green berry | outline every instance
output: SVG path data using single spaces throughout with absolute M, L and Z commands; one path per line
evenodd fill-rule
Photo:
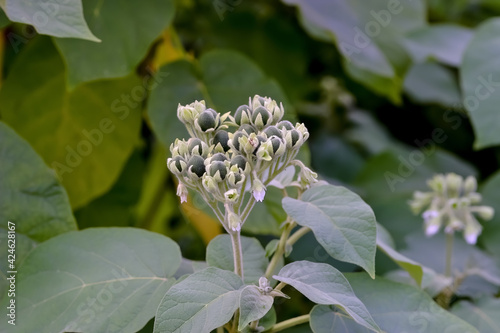
M 182 162 L 186 161 L 182 157 L 178 155 L 178 156 L 173 157 L 172 160 L 174 164 L 176 169 L 180 172 L 182 172 L 183 171 L 181 163 L 182 160 Z
M 190 138 L 188 141 L 188 149 L 189 153 L 192 153 L 193 149 L 196 147 L 198 148 L 197 151 L 199 155 L 202 155 L 203 151 L 202 146 L 202 142 L 200 139 L 196 138 Z
M 252 133 L 256 133 L 256 132 L 255 128 L 252 125 L 248 124 L 242 124 L 239 129 L 241 131 L 245 131 L 249 136 Z
M 238 132 L 235 133 L 232 140 L 232 143 L 235 149 L 239 151 L 240 147 L 239 140 L 237 140 L 245 135 L 243 132 L 238 131 Z
M 231 160 L 231 165 L 235 165 L 239 168 L 243 170 L 244 170 L 247 162 L 246 158 L 241 155 L 235 155 Z
M 291 122 L 286 120 L 282 121 L 281 121 L 275 126 L 279 129 L 282 129 L 283 127 L 287 130 L 291 130 L 295 128 Z
M 252 122 L 255 123 L 257 119 L 258 115 L 261 115 L 263 123 L 266 124 L 268 121 L 271 115 L 269 111 L 264 107 L 260 106 L 255 109 L 252 115 Z
M 242 105 L 237 108 L 237 109 L 234 116 L 236 124 L 241 125 L 241 120 L 243 112 L 244 113 L 246 113 L 249 118 L 250 113 L 249 106 L 247 105 Z
M 273 149 L 273 153 L 276 153 L 277 151 L 283 143 L 282 139 L 276 136 L 270 138 Z
M 221 153 L 217 153 L 213 155 L 210 160 L 213 161 L 219 161 L 223 162 L 229 159 L 223 154 Z
M 215 161 L 211 163 L 209 167 L 209 175 L 213 177 L 217 172 L 218 171 L 222 180 L 224 180 L 227 174 L 227 168 L 223 162 L 219 161 Z
M 206 131 L 211 129 L 215 129 L 219 124 L 217 122 L 217 113 L 212 109 L 207 109 L 200 114 L 197 120 L 200 127 L 202 131 Z
M 215 135 L 213 141 L 213 143 L 215 146 L 220 143 L 221 146 L 225 152 L 229 150 L 228 141 L 229 139 L 228 132 L 223 130 L 219 130 Z
M 269 126 L 263 131 L 266 135 L 269 138 L 273 136 L 275 136 L 279 138 L 282 138 L 282 132 L 275 126 Z
M 205 169 L 204 160 L 201 156 L 195 155 L 193 155 L 190 159 L 188 163 L 188 170 L 189 170 L 194 173 L 199 177 L 202 177 L 205 172 Z

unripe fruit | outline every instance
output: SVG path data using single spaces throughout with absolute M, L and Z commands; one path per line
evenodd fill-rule
M 212 109 L 207 109 L 200 114 L 197 120 L 200 127 L 202 131 L 206 131 L 211 129 L 215 129 L 219 125 L 217 122 L 217 113 Z
M 228 132 L 223 130 L 219 130 L 215 135 L 213 140 L 213 144 L 216 145 L 220 143 L 221 146 L 225 152 L 229 150 L 228 142 L 229 138 L 228 136 Z
M 287 130 L 291 130 L 295 128 L 291 122 L 286 120 L 282 120 L 284 121 L 280 121 L 276 126 L 278 129 L 282 129 L 283 127 Z
M 223 162 L 229 159 L 223 154 L 221 153 L 217 153 L 215 154 L 211 157 L 210 161 L 218 161 Z
M 235 165 L 239 168 L 243 170 L 245 169 L 247 161 L 246 158 L 241 155 L 235 155 L 231 160 L 231 165 Z
M 269 126 L 263 131 L 269 139 L 271 136 L 275 136 L 279 138 L 282 138 L 282 132 L 275 126 Z
M 223 162 L 219 161 L 215 161 L 211 163 L 209 167 L 209 175 L 213 177 L 214 177 L 217 172 L 218 171 L 222 180 L 224 180 L 227 174 L 227 168 Z
M 236 124 L 241 125 L 242 114 L 245 113 L 246 113 L 248 118 L 250 117 L 250 113 L 249 106 L 247 105 L 240 105 L 235 112 L 235 113 L 234 117 Z
M 264 124 L 266 124 L 271 116 L 270 112 L 265 108 L 261 106 L 262 107 L 257 107 L 254 111 L 252 115 L 252 122 L 255 124 L 259 115 L 262 117 L 262 120 Z
M 193 153 L 192 152 L 195 147 L 197 147 L 197 150 L 196 150 L 199 155 L 202 155 L 203 151 L 202 146 L 202 142 L 200 139 L 196 138 L 190 138 L 188 141 L 188 147 L 189 153 Z
M 188 170 L 189 170 L 194 173 L 199 177 L 202 177 L 205 172 L 205 169 L 204 160 L 201 156 L 195 155 L 193 155 L 190 159 L 188 163 Z

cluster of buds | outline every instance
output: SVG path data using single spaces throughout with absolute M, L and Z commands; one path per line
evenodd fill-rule
M 246 192 L 250 192 L 256 201 L 263 201 L 267 184 L 287 167 L 293 164 L 300 167 L 299 179 L 304 187 L 316 181 L 316 175 L 299 161 L 294 159 L 303 143 L 307 140 L 309 133 L 303 124 L 294 125 L 290 122 L 282 119 L 284 112 L 283 106 L 270 98 L 265 98 L 257 95 L 249 99 L 249 103 L 238 107 L 234 113 L 229 112 L 222 115 L 211 108 L 207 108 L 204 101 L 196 102 L 184 106 L 179 105 L 177 112 L 178 118 L 186 127 L 191 137 L 187 140 L 178 139 L 170 146 L 171 156 L 166 162 L 171 172 L 176 175 L 179 181 L 178 194 L 182 202 L 186 201 L 189 188 L 199 191 L 207 202 L 221 202 L 225 205 L 226 219 L 230 228 L 237 231 L 240 226 L 239 213 Z
M 477 206 L 480 202 L 482 198 L 480 194 L 476 192 L 477 188 L 477 180 L 472 176 L 468 176 L 464 181 L 463 177 L 453 173 L 444 175 L 440 174 L 435 176 L 427 183 L 432 192 L 424 192 L 416 191 L 413 198 L 410 202 L 410 206 L 413 212 L 417 214 L 423 211 L 424 227 L 427 236 L 431 236 L 437 233 L 442 226 L 447 234 L 463 230 L 465 240 L 470 244 L 475 244 L 482 231 L 482 227 L 473 214 L 477 214 L 481 219 L 488 220 L 493 217 L 494 211 L 492 207 L 486 206 Z

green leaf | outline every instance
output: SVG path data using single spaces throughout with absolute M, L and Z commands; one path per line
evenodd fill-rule
M 75 212 L 75 215 L 80 229 L 91 227 L 124 226 L 136 226 L 136 212 L 135 207 L 139 200 L 143 186 L 145 167 L 145 163 L 143 153 L 136 149 L 125 164 L 122 171 L 117 180 L 109 191 Z
M 170 288 L 162 300 L 156 314 L 154 329 L 154 333 L 176 333 L 209 332 L 214 329 L 223 325 L 229 321 L 238 307 L 240 298 L 241 288 L 243 284 L 241 278 L 232 272 L 212 267 L 192 274 L 182 281 Z
M 456 235 L 453 243 L 452 264 L 452 272 L 462 275 L 462 282 L 457 290 L 457 294 L 475 297 L 490 293 L 492 289 L 490 285 L 500 286 L 500 267 L 494 258 L 476 247 L 467 244 L 463 239 L 462 235 Z M 404 255 L 415 260 L 441 274 L 445 272 L 446 252 L 446 243 L 444 235 L 441 233 L 429 238 L 425 237 L 422 231 L 406 238 L 408 247 L 400 252 Z
M 500 118 L 498 115 L 498 106 L 500 102 L 500 95 L 497 90 L 500 85 L 500 60 L 497 55 L 500 51 L 500 45 L 496 42 L 500 33 L 500 18 L 493 18 L 483 22 L 478 26 L 473 38 L 466 49 L 460 69 L 460 75 L 461 85 L 464 97 L 464 104 L 469 113 L 476 138 L 474 145 L 475 150 L 497 145 L 500 143 L 500 133 L 498 129 L 500 125 Z
M 0 29 L 2 29 L 7 26 L 11 23 L 7 17 L 4 11 L 0 7 Z
M 167 64 L 160 68 L 160 73 L 169 73 L 151 93 L 148 103 L 148 114 L 151 121 L 151 126 L 158 139 L 167 147 L 177 138 L 188 138 L 187 132 L 176 118 L 176 112 L 178 104 L 184 105 L 195 101 L 204 99 L 210 107 L 215 108 L 218 112 L 225 113 L 229 111 L 235 111 L 238 106 L 247 103 L 249 98 L 256 94 L 273 98 L 278 102 L 282 101 L 289 118 L 293 113 L 291 107 L 281 88 L 274 80 L 266 76 L 258 66 L 245 56 L 233 51 L 217 50 L 205 53 L 198 61 L 193 63 L 183 60 Z
M 495 209 L 495 214 L 492 220 L 482 223 L 484 228 L 480 238 L 484 243 L 485 247 L 492 253 L 500 253 L 500 202 L 498 199 L 500 196 L 500 172 L 497 172 L 488 179 L 481 185 L 480 191 L 483 197 L 483 201 L 482 204 L 490 206 Z
M 69 86 L 74 87 L 82 83 L 98 79 L 123 77 L 132 73 L 137 65 L 146 55 L 152 43 L 171 22 L 174 16 L 174 0 L 131 0 L 124 2 L 119 2 L 95 0 L 85 0 L 84 5 L 84 12 L 90 27 L 101 39 L 101 43 L 91 43 L 86 41 L 73 39 L 56 39 L 55 41 L 66 63 Z
M 76 38 L 88 40 L 94 42 L 101 41 L 90 30 L 85 20 L 83 13 L 81 0 L 67 0 L 62 3 L 56 0 L 36 1 L 38 0 L 5 0 L 5 4 L 3 8 L 7 16 L 11 21 L 25 23 L 33 26 L 39 34 L 49 35 L 64 38 Z
M 473 36 L 473 30 L 459 25 L 445 23 L 443 24 L 436 24 L 428 26 L 412 31 L 406 35 L 404 44 L 407 48 L 409 53 L 415 62 L 424 62 L 428 59 L 435 59 L 447 65 L 458 67 L 461 63 L 464 52 Z
M 284 0 L 286 4 L 299 6 L 302 24 L 310 34 L 326 41 L 334 42 L 344 58 L 344 66 L 349 75 L 377 93 L 386 96 L 396 103 L 400 101 L 400 94 L 402 82 L 401 76 L 409 62 L 409 58 L 402 44 L 404 33 L 425 25 L 425 6 L 422 1 L 399 3 L 389 5 L 387 1 L 378 0 L 367 3 L 361 1 L 355 2 L 344 0 L 333 2 L 327 2 L 319 0 L 308 1 L 300 0 Z
M 8 241 L 8 231 L 15 227 L 15 267 L 19 266 L 28 254 L 37 244 L 59 234 L 77 229 L 75 220 L 72 214 L 67 193 L 58 181 L 56 175 L 45 165 L 43 161 L 33 150 L 28 143 L 4 123 L 0 122 L 0 182 L 0 244 L 6 244 L 0 255 L 0 295 L 7 295 L 4 291 L 6 284 L 6 271 L 17 270 L 9 267 L 7 247 Z M 8 224 L 13 221 L 14 225 Z
M 392 244 L 393 242 L 390 235 L 386 229 L 381 226 L 382 225 L 377 224 L 377 247 L 381 250 L 402 268 L 408 272 L 413 279 L 414 279 L 418 286 L 420 286 L 422 282 L 423 272 L 422 266 L 416 262 L 404 256 L 395 250 Z
M 286 212 L 300 225 L 308 227 L 312 230 L 317 240 L 332 257 L 339 260 L 356 264 L 362 267 L 374 278 L 375 272 L 376 234 L 376 221 L 372 210 L 359 196 L 343 187 L 330 185 L 313 187 L 305 192 L 299 201 L 288 197 L 283 199 L 283 206 Z
M 260 277 L 264 276 L 268 264 L 268 260 L 265 256 L 265 251 L 260 243 L 257 239 L 243 236 L 241 238 L 241 243 L 243 255 L 244 279 L 245 283 L 257 283 Z M 207 247 L 206 257 L 207 265 L 230 271 L 234 271 L 234 261 L 231 238 L 230 235 L 225 234 L 214 237 Z
M 418 287 L 425 291 L 430 296 L 434 298 L 439 294 L 446 288 L 452 286 L 453 282 L 453 278 L 442 275 L 437 273 L 431 269 L 427 267 L 423 267 L 423 274 L 422 281 L 420 286 L 416 284 L 414 279 L 409 275 L 407 271 L 399 270 L 392 271 L 384 275 L 384 278 L 397 282 L 401 283 L 408 284 Z
M 461 98 L 458 83 L 453 72 L 449 69 L 436 63 L 430 62 L 426 62 L 412 65 L 405 78 L 404 85 L 405 90 L 417 103 L 437 103 L 447 107 L 454 107 L 461 104 Z
M 66 90 L 62 60 L 53 46 L 50 39 L 46 37 L 37 37 L 25 47 L 12 66 L 0 92 L 0 113 L 4 121 L 12 127 L 34 147 L 48 165 L 55 169 L 67 191 L 73 208 L 81 207 L 94 198 L 106 192 L 116 180 L 137 142 L 140 133 L 141 117 L 137 103 L 130 105 L 119 99 L 124 95 L 128 95 L 138 87 L 145 89 L 135 77 L 117 80 L 101 81 L 81 86 L 71 92 Z
M 273 297 L 262 293 L 257 286 L 251 285 L 246 287 L 241 291 L 240 300 L 240 313 L 238 329 L 243 330 L 250 322 L 261 319 L 263 317 L 268 313 L 272 306 L 274 301 Z
M 500 319 L 498 315 L 500 312 L 500 299 L 496 298 L 483 298 L 474 303 L 464 300 L 463 300 L 454 304 L 450 312 L 454 314 L 458 317 L 468 322 L 482 333 L 496 333 L 500 332 Z
M 479 333 L 476 329 L 467 323 L 438 306 L 427 294 L 415 287 L 396 283 L 378 276 L 374 281 L 362 273 L 351 273 L 346 276 L 358 296 L 372 314 L 375 321 L 384 332 L 390 333 L 413 332 L 424 332 L 433 333 L 446 332 Z M 314 333 L 366 333 L 370 331 L 356 323 L 350 318 L 328 306 L 321 305 L 312 308 L 310 324 Z
M 349 283 L 343 274 L 328 264 L 316 263 L 305 261 L 298 261 L 289 264 L 282 268 L 278 274 L 272 277 L 276 279 L 292 286 L 312 301 L 319 304 L 340 306 L 344 310 L 358 323 L 376 332 L 381 331 L 364 305 L 355 295 Z
M 0 172 L 0 228 L 7 230 L 7 221 L 15 222 L 16 234 L 22 234 L 37 242 L 41 242 L 59 234 L 76 229 L 76 223 L 71 210 L 66 192 L 59 182 L 53 171 L 45 165 L 43 161 L 33 150 L 28 143 L 4 123 L 0 122 Z
M 153 316 L 163 296 L 173 282 L 172 276 L 180 265 L 181 257 L 178 245 L 165 236 L 139 229 L 123 228 L 97 228 L 67 233 L 44 242 L 31 252 L 18 270 L 16 294 L 17 316 L 28 320 L 18 320 L 16 324 L 17 332 L 35 332 L 47 333 L 71 331 L 76 332 L 135 332 L 142 328 Z M 1 320 L 0 331 L 9 331 L 7 321 Z

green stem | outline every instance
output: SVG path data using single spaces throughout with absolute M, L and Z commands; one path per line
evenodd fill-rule
M 242 251 L 240 233 L 240 231 L 232 231 L 231 229 L 230 233 L 232 242 L 233 251 L 234 263 L 234 272 L 238 275 L 243 279 L 244 277 Z
M 309 322 L 310 318 L 309 314 L 305 315 L 304 315 L 286 320 L 276 324 L 271 328 L 270 333 L 278 332 L 288 328 L 296 326 L 305 323 Z
M 279 243 L 275 253 L 274 253 L 272 258 L 267 268 L 265 274 L 266 279 L 270 279 L 279 261 L 282 257 L 285 252 L 286 248 L 286 244 L 288 237 L 295 226 L 297 224 L 293 223 L 288 223 L 285 228 L 285 229 L 281 235 Z
M 222 327 L 218 327 L 217 329 L 217 333 L 224 333 L 224 328 Z
M 447 277 L 451 277 L 452 275 L 452 262 L 453 242 L 454 234 L 455 233 L 451 232 L 450 233 L 446 233 L 446 255 L 445 276 Z
M 311 229 L 307 227 L 303 227 L 301 228 L 291 235 L 286 243 L 287 246 L 292 246 L 302 237 L 306 234 L 311 231 Z

